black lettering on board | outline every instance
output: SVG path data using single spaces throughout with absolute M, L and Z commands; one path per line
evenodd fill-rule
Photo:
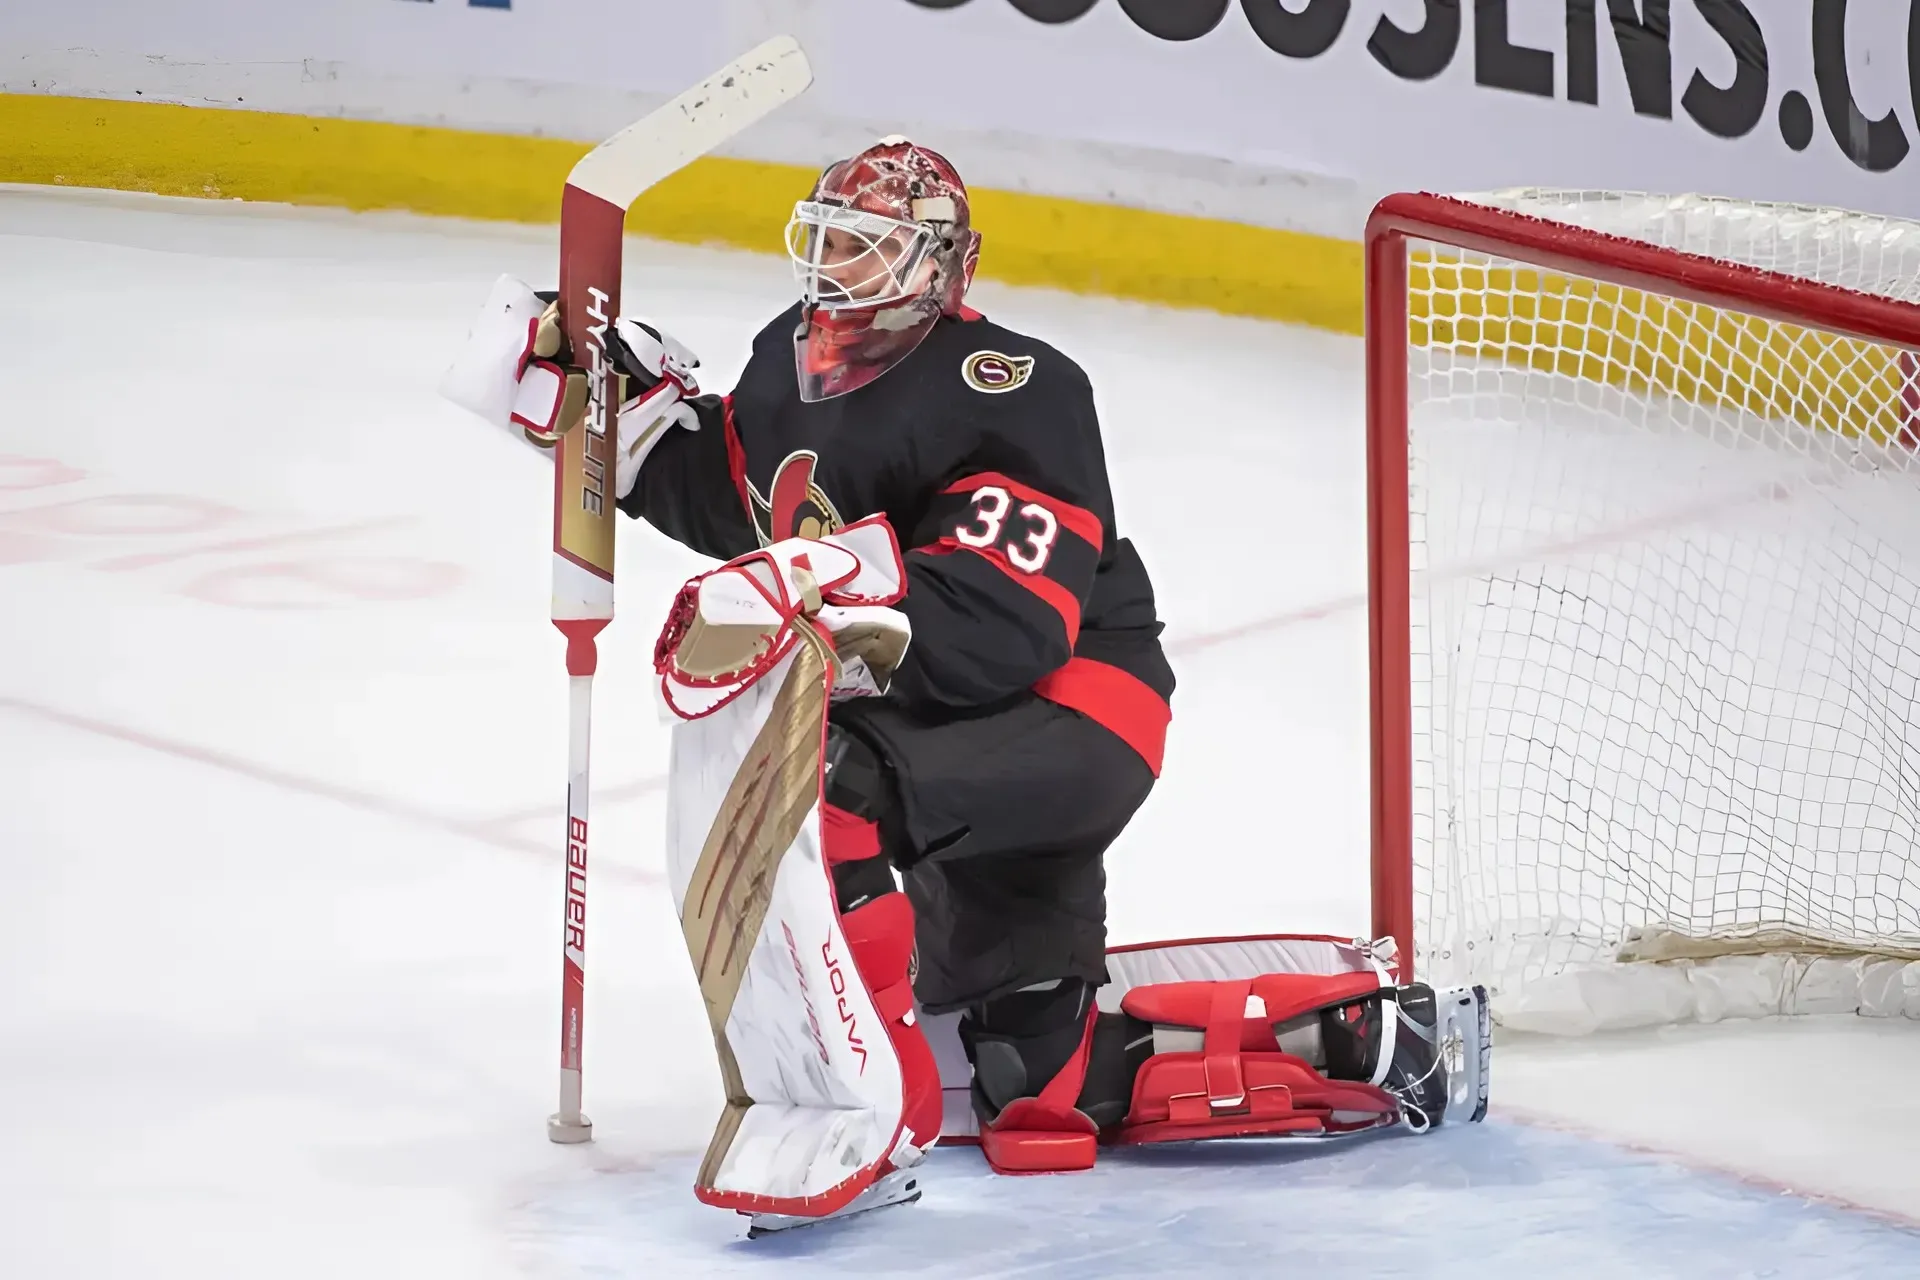
M 1513 44 L 1509 37 L 1508 0 L 1475 0 L 1475 79 L 1481 85 L 1548 98 L 1554 97 L 1553 52 Z
M 1716 137 L 1731 139 L 1747 135 L 1765 115 L 1770 83 L 1770 59 L 1761 27 L 1743 0 L 1693 0 L 1700 15 L 1731 50 L 1735 63 L 1735 77 L 1725 88 L 1715 84 L 1696 68 L 1682 97 L 1680 106 L 1693 121 Z
M 1848 0 L 1814 0 L 1812 14 L 1812 48 L 1816 88 L 1830 133 L 1853 164 L 1870 172 L 1885 172 L 1901 164 L 1911 147 L 1903 126 L 1891 110 L 1878 120 L 1867 120 L 1853 96 L 1849 70 L 1846 63 L 1845 36 Z
M 1425 18 L 1422 26 L 1414 31 L 1403 30 L 1383 15 L 1375 27 L 1367 46 L 1374 59 L 1398 78 L 1409 81 L 1425 81 L 1438 75 L 1450 65 L 1458 49 L 1461 32 L 1460 0 L 1425 0 Z
M 1282 7 L 1280 0 L 1241 0 L 1242 10 L 1257 37 L 1269 48 L 1285 56 L 1302 59 L 1317 57 L 1332 47 L 1343 29 L 1351 8 L 1351 0 L 1311 0 L 1298 14 Z

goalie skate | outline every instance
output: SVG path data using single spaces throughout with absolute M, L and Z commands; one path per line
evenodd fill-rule
M 748 1239 L 757 1239 L 767 1235 L 799 1228 L 844 1220 L 885 1208 L 917 1202 L 922 1195 L 918 1169 L 898 1169 L 875 1181 L 843 1208 L 833 1213 L 820 1216 L 803 1216 L 768 1213 L 751 1213 L 746 1215 L 749 1219 Z
M 1436 1026 L 1440 1069 L 1445 1072 L 1446 1116 L 1475 1123 L 1485 1120 L 1488 1108 L 1492 1044 L 1490 1006 L 1485 987 L 1477 985 L 1435 990 Z M 1410 1115 L 1409 1126 L 1419 1127 Z

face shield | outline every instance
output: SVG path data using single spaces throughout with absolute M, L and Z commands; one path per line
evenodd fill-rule
M 845 394 L 869 383 L 903 359 L 928 335 L 941 309 L 932 287 L 938 269 L 939 236 L 934 227 L 832 203 L 801 201 L 787 227 L 787 245 L 805 308 L 795 339 L 796 369 L 802 401 L 814 402 Z
M 922 294 L 931 276 L 930 259 L 937 240 L 931 227 L 837 204 L 801 200 L 786 230 L 787 247 L 804 303 L 829 311 L 881 308 Z

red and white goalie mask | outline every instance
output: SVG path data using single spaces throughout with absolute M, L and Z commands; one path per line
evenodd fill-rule
M 801 399 L 813 403 L 866 386 L 911 353 L 943 314 L 958 314 L 977 261 L 980 235 L 970 229 L 968 197 L 959 175 L 942 155 L 894 136 L 826 169 L 808 198 L 797 203 L 787 230 L 787 245 L 804 302 L 802 322 L 796 334 L 796 363 Z

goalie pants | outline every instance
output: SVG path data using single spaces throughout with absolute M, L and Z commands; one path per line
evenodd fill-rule
M 1107 981 L 1104 854 L 1151 791 L 1154 775 L 1138 754 L 1109 730 L 1080 713 L 1029 693 L 981 712 L 960 717 L 924 718 L 879 698 L 838 703 L 831 718 L 869 744 L 890 768 L 897 801 L 879 819 L 884 851 L 903 872 L 904 886 L 915 911 L 917 943 L 916 997 L 929 1014 L 963 1008 L 1048 979 L 1078 977 L 1096 985 Z

